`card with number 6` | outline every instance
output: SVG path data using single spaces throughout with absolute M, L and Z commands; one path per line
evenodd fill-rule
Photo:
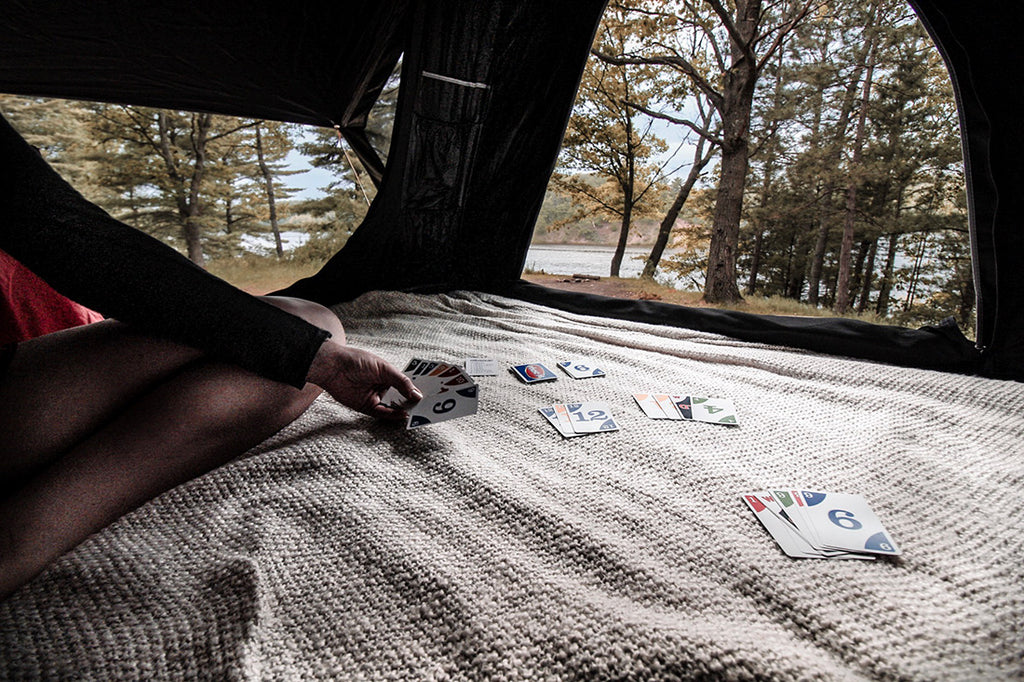
M 804 518 L 813 526 L 818 543 L 822 548 L 886 555 L 898 555 L 902 553 L 862 495 L 854 494 L 800 490 L 796 492 L 801 496 L 805 505 L 803 509 Z

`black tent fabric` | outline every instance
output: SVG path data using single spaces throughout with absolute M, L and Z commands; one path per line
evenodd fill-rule
M 0 18 L 0 92 L 89 99 L 268 118 L 337 127 L 380 178 L 380 192 L 367 217 L 345 247 L 319 273 L 284 290 L 331 305 L 375 288 L 426 291 L 473 289 L 516 295 L 549 305 L 712 330 L 734 336 L 914 366 L 1024 380 L 1024 292 L 1016 279 L 1023 265 L 1019 161 L 1024 143 L 1014 120 L 1024 97 L 1016 84 L 1021 66 L 1016 6 L 1005 0 L 977 5 L 948 0 L 915 0 L 912 4 L 946 57 L 959 99 L 966 164 L 977 298 L 978 340 L 974 345 L 947 326 L 902 331 L 842 320 L 803 322 L 657 306 L 607 302 L 538 290 L 519 281 L 530 238 L 604 1 L 498 0 L 493 2 L 410 0 L 348 2 L 242 3 L 231 1 L 134 3 L 109 0 L 72 6 L 25 1 L 6 3 Z M 369 110 L 402 54 L 401 94 L 387 167 L 381 169 L 362 132 Z

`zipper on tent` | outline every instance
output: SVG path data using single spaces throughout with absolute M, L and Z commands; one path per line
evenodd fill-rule
M 480 89 L 490 89 L 489 85 L 485 83 L 475 82 L 463 80 L 426 71 L 422 71 L 421 75 L 425 77 L 465 87 Z

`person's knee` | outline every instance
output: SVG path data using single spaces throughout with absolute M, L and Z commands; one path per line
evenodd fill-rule
M 263 300 L 305 320 L 314 325 L 331 333 L 333 341 L 344 344 L 346 340 L 344 329 L 338 317 L 329 309 L 317 303 L 303 299 L 297 298 L 270 296 L 263 296 Z

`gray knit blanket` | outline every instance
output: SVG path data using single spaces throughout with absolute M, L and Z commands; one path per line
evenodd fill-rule
M 236 461 L 166 493 L 86 541 L 0 605 L 0 668 L 7 679 L 419 680 L 804 679 L 992 680 L 1024 677 L 1024 385 L 895 367 L 741 342 L 709 334 L 569 314 L 498 297 L 467 293 L 433 296 L 373 293 L 338 308 L 351 342 L 402 366 L 413 356 L 459 363 L 465 357 L 494 357 L 501 365 L 589 357 L 607 371 L 607 377 L 524 385 L 508 374 L 480 378 L 479 414 L 410 431 L 363 417 L 321 397 L 300 420 Z M 738 494 L 780 485 L 863 494 L 904 553 L 898 559 L 851 561 L 786 558 Z M 660 391 L 732 398 L 740 427 L 647 419 L 631 398 L 633 392 Z M 583 400 L 609 402 L 621 430 L 564 440 L 536 410 L 541 406 Z

